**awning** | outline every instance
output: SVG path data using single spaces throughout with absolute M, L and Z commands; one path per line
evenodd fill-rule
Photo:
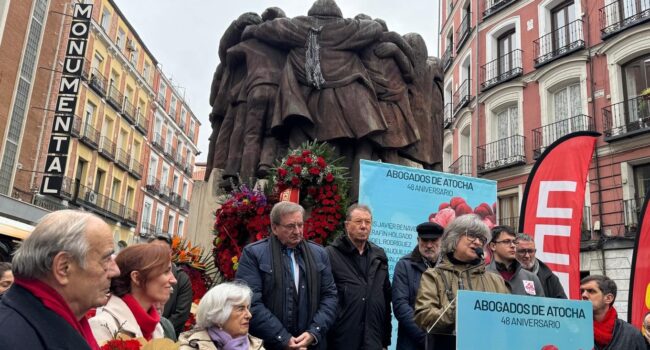
M 23 240 L 28 237 L 34 228 L 34 226 L 27 224 L 11 219 L 4 217 L 0 217 L 0 235 L 4 235 L 18 239 Z

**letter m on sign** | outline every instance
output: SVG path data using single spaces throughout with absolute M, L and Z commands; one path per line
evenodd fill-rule
M 599 133 L 583 131 L 569 134 L 552 143 L 538 159 L 527 181 L 522 202 L 519 231 L 533 236 L 536 244 L 538 258 L 547 264 L 560 279 L 567 295 L 574 299 L 579 299 L 580 260 L 580 244 L 582 216 L 589 166 Z

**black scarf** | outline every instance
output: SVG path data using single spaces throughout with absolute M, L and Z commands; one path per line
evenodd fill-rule
M 273 275 L 273 285 L 270 290 L 272 294 L 269 307 L 270 311 L 279 318 L 285 313 L 283 305 L 284 303 L 284 294 L 282 286 L 285 286 L 284 276 L 282 244 L 274 234 L 270 234 L 269 239 L 271 248 Z M 310 313 L 308 319 L 311 321 L 319 306 L 320 302 L 320 275 L 314 259 L 306 241 L 304 239 L 295 247 L 303 253 L 306 273 L 306 279 L 309 296 Z

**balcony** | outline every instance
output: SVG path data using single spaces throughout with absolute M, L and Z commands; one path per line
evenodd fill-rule
M 183 169 L 186 174 L 187 175 L 191 177 L 193 174 L 193 167 L 189 162 L 185 164 L 184 169 Z
M 558 139 L 570 133 L 577 131 L 595 131 L 595 126 L 592 118 L 586 115 L 581 114 L 576 116 L 539 127 L 532 130 L 533 140 L 533 158 L 535 159 L 539 158 L 546 148 Z
M 76 115 L 73 115 L 73 119 L 72 123 L 71 132 L 70 131 L 71 136 L 79 138 L 82 136 L 81 130 L 82 128 L 82 118 Z
M 189 213 L 190 206 L 190 202 L 182 198 L 181 197 L 180 204 L 180 210 L 186 213 Z
M 161 199 L 166 200 L 170 200 L 172 192 L 171 193 L 171 188 L 163 184 L 160 185 L 160 190 L 159 195 Z
M 181 200 L 181 196 L 177 194 L 174 193 L 170 195 L 170 203 L 180 209 Z
M 124 209 L 124 213 L 123 217 L 126 221 L 127 224 L 131 226 L 135 226 L 137 225 L 137 221 L 138 211 L 132 209 L 125 206 Z
M 454 57 L 453 54 L 453 49 L 452 45 L 448 45 L 446 49 L 441 58 L 441 60 L 444 73 L 445 72 L 450 68 L 453 62 Z
M 143 165 L 138 161 L 137 161 L 135 157 L 130 158 L 130 165 L 129 169 L 132 174 L 135 178 L 140 179 L 142 178 L 143 169 Z
M 128 98 L 124 98 L 122 113 L 124 117 L 130 124 L 135 125 L 136 123 L 137 108 L 132 104 L 131 103 Z
M 585 44 L 583 36 L 583 21 L 579 19 L 559 28 L 558 28 L 534 41 L 534 62 L 536 68 L 546 64 L 584 48 Z
M 468 155 L 463 155 L 465 156 L 461 156 L 457 159 L 450 165 L 448 169 L 450 173 L 454 174 L 470 176 L 472 175 L 472 157 Z
M 515 135 L 477 147 L 477 173 L 481 174 L 500 169 L 526 164 L 525 147 L 525 137 L 521 135 Z
M 173 153 L 172 145 L 171 142 L 170 143 L 166 143 L 164 146 L 163 153 L 167 156 L 171 158 Z
M 97 149 L 99 145 L 100 134 L 95 128 L 88 124 L 84 124 L 82 128 L 82 132 L 80 140 L 81 142 L 94 149 Z
M 123 107 L 123 102 L 124 98 L 122 94 L 119 92 L 118 88 L 111 84 L 109 88 L 107 98 L 107 102 L 119 112 L 121 112 Z
M 456 32 L 457 43 L 456 44 L 456 52 L 458 53 L 462 48 L 464 44 L 469 38 L 473 28 L 471 26 L 471 12 L 467 12 L 464 16 L 458 29 Z
M 116 147 L 114 142 L 111 141 L 108 137 L 104 136 L 102 136 L 100 140 L 99 149 L 98 148 L 99 153 L 103 155 L 107 158 L 111 160 L 115 160 L 115 156 L 116 152 L 115 151 Z
M 468 105 L 472 97 L 470 92 L 471 84 L 471 79 L 465 79 L 454 93 L 452 99 L 454 103 L 453 115 L 457 114 L 462 108 Z
M 154 177 L 150 175 L 147 179 L 146 186 L 145 184 L 145 189 L 154 195 L 158 195 L 160 191 L 160 181 Z
M 182 168 L 184 165 L 185 163 L 182 154 L 178 152 L 176 152 L 174 158 L 174 163 L 180 167 Z
M 166 104 L 166 100 L 164 95 L 159 94 L 157 97 L 157 100 L 158 102 L 161 106 L 164 111 Z
M 152 141 L 152 146 L 158 150 L 162 152 L 164 148 L 164 140 L 162 139 L 162 135 L 159 133 L 154 133 L 154 135 Z
M 646 22 L 650 19 L 650 0 L 616 0 L 599 9 L 601 37 L 604 40 L 620 32 Z
M 117 151 L 116 162 L 117 160 L 117 165 L 121 168 L 126 171 L 129 171 L 130 156 L 128 152 L 122 148 L 118 148 Z
M 612 141 L 619 138 L 635 136 L 650 131 L 650 97 L 646 96 L 641 96 L 626 100 L 622 102 L 602 108 L 603 116 L 603 121 L 604 137 L 605 141 Z
M 638 229 L 639 223 L 639 218 L 644 201 L 644 197 L 640 197 L 623 201 L 624 218 L 625 233 L 627 236 L 631 236 L 635 235 Z
M 93 90 L 101 96 L 104 97 L 106 94 L 107 79 L 101 74 L 97 68 L 93 68 L 90 72 L 90 76 L 88 80 L 88 83 L 91 89 Z
M 444 111 L 443 128 L 447 128 L 451 126 L 454 120 L 453 117 L 453 107 L 452 103 L 446 103 L 444 107 Z
M 510 5 L 518 1 L 519 0 L 485 0 L 485 7 L 484 5 L 485 10 L 483 12 L 483 17 L 484 19 L 504 9 Z
M 133 212 L 129 212 L 126 207 L 114 200 L 97 192 L 91 188 L 82 185 L 79 180 L 64 177 L 60 194 L 61 197 L 67 200 L 75 207 L 82 207 L 90 210 L 106 218 L 126 224 L 134 223 L 137 219 L 137 211 L 133 216 Z
M 147 135 L 148 127 L 148 119 L 144 113 L 139 109 L 136 112 L 136 121 L 135 128 L 142 134 L 146 136 Z
M 483 92 L 501 83 L 503 83 L 519 76 L 523 74 L 522 57 L 522 50 L 516 49 L 499 57 L 496 59 L 487 63 L 481 67 L 481 88 Z
M 140 227 L 140 237 L 145 238 L 151 238 L 155 237 L 158 233 L 155 225 L 151 224 L 147 222 L 142 222 L 141 226 Z M 160 233 L 162 233 L 162 230 L 160 230 Z

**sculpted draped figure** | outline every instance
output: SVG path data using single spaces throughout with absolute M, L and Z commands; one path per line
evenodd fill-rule
M 355 19 L 345 18 L 334 0 L 316 0 L 306 16 L 287 18 L 280 8 L 269 8 L 260 16 L 253 13 L 245 13 L 232 23 L 220 41 L 219 52 L 220 63 L 213 76 L 210 98 L 212 109 L 210 119 L 213 130 L 210 140 L 206 181 L 213 168 L 223 169 L 221 186 L 227 187 L 234 178 L 249 182 L 265 176 L 275 160 L 285 155 L 287 150 L 309 140 L 328 141 L 343 158 L 352 176 L 351 196 L 356 199 L 358 192 L 359 159 L 370 159 L 401 164 L 420 163 L 424 168 L 433 169 L 442 160 L 442 97 L 434 80 L 439 69 L 438 61 L 428 61 L 426 47 L 421 37 L 419 42 L 389 31 L 384 21 L 360 14 Z

